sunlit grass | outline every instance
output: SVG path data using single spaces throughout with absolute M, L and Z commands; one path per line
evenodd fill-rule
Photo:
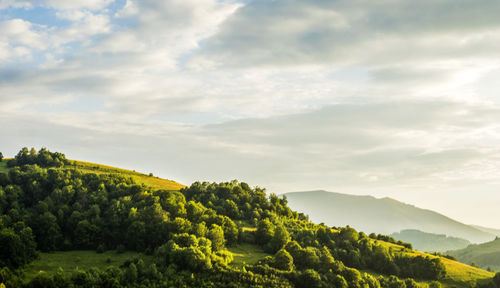
M 233 247 L 228 247 L 228 250 L 232 253 L 233 257 L 233 261 L 231 263 L 232 267 L 240 268 L 246 265 L 251 265 L 256 263 L 260 260 L 267 256 L 270 256 L 270 254 L 266 253 L 260 246 L 251 244 L 241 244 Z
M 81 161 L 76 161 L 70 160 L 70 164 L 65 166 L 65 168 L 75 168 L 81 171 L 86 172 L 100 174 L 119 174 L 123 176 L 127 176 L 132 178 L 138 183 L 142 183 L 147 186 L 157 189 L 172 190 L 179 190 L 187 186 L 178 183 L 171 180 L 164 179 L 157 177 L 148 175 L 133 171 L 100 164 L 93 163 Z
M 62 268 L 65 273 L 69 273 L 76 270 L 87 270 L 94 267 L 103 270 L 110 266 L 119 266 L 129 259 L 138 258 L 143 259 L 146 266 L 150 265 L 152 262 L 152 256 L 148 256 L 140 253 L 127 251 L 119 254 L 114 251 L 108 251 L 99 254 L 94 251 L 78 250 L 72 251 L 61 251 L 50 253 L 40 253 L 40 258 L 27 265 L 24 270 L 26 274 L 25 280 L 28 282 L 40 272 L 45 272 L 49 274 L 53 274 Z
M 174 181 L 160 178 L 133 171 L 100 164 L 93 163 L 81 161 L 69 160 L 70 164 L 65 165 L 62 169 L 77 169 L 83 172 L 89 173 L 102 174 L 119 174 L 123 176 L 130 177 L 139 184 L 143 184 L 150 187 L 156 189 L 173 190 L 177 191 L 187 186 L 178 183 Z M 8 159 L 4 159 L 0 164 L 0 173 L 6 173 L 10 170 L 7 167 L 7 161 Z

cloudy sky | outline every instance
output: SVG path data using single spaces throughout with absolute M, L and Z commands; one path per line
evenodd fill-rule
M 495 0 L 383 0 L 379 1 L 269 0 L 139 0 L 0 0 L 0 152 L 11 157 L 23 146 L 45 147 L 66 153 L 68 157 L 134 169 L 187 184 L 197 180 L 222 181 L 237 179 L 266 188 L 275 193 L 319 189 L 348 193 L 391 197 L 422 207 L 436 210 L 463 222 L 500 228 L 500 94 L 500 2 Z

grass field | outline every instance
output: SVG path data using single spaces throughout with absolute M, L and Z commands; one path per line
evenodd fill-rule
M 109 266 L 119 266 L 129 259 L 136 258 L 141 258 L 148 267 L 152 262 L 152 256 L 149 256 L 135 252 L 126 252 L 119 254 L 114 251 L 109 251 L 99 254 L 94 251 L 86 251 L 76 250 L 74 251 L 62 251 L 50 253 L 40 253 L 40 258 L 27 265 L 25 269 L 26 276 L 25 278 L 27 282 L 41 272 L 54 273 L 58 271 L 59 267 L 63 269 L 66 272 L 70 272 L 77 269 L 82 270 L 86 270 L 95 267 L 103 270 Z
M 8 171 L 6 158 L 5 160 L 4 158 L 2 162 L 0 162 L 0 173 L 7 173 Z
M 264 251 L 260 246 L 249 244 L 241 244 L 236 246 L 227 248 L 233 255 L 233 261 L 230 266 L 240 268 L 247 264 L 255 264 L 259 260 L 267 256 L 272 256 Z
M 128 176 L 132 178 L 138 183 L 142 183 L 155 189 L 176 190 L 186 187 L 186 186 L 173 181 L 152 176 L 129 170 L 104 165 L 81 161 L 70 160 L 70 164 L 65 166 L 65 168 L 75 168 L 82 171 L 91 173 L 102 174 L 119 174 L 124 176 Z

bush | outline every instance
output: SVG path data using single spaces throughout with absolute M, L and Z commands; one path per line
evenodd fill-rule
M 120 245 L 117 246 L 116 251 L 117 254 L 120 254 L 125 252 L 125 246 L 120 244 Z
M 441 286 L 442 286 L 440 282 L 436 281 L 432 281 L 431 283 L 430 281 L 429 288 L 441 288 Z
M 96 250 L 96 252 L 100 254 L 105 252 L 106 250 L 105 245 L 101 244 L 99 244 Z

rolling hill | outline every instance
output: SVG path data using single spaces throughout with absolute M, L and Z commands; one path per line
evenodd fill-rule
M 310 191 L 306 192 L 295 192 L 282 194 L 287 197 L 289 205 L 292 209 L 303 212 L 309 215 L 311 220 L 316 222 L 334 226 L 344 226 L 348 225 L 366 233 L 376 233 L 389 234 L 407 229 L 414 229 L 430 233 L 442 234 L 465 239 L 473 243 L 480 243 L 493 240 L 495 236 L 491 234 L 449 218 L 434 211 L 423 209 L 388 198 L 379 199 L 371 196 L 361 196 L 321 191 Z
M 413 248 L 414 248 L 420 251 L 433 252 L 445 252 L 451 250 L 456 250 L 464 248 L 471 244 L 469 241 L 461 238 L 447 236 L 443 234 L 426 233 L 418 230 L 409 229 L 407 230 L 403 230 L 400 232 L 389 235 L 397 240 L 399 240 L 413 244 Z
M 123 169 L 105 165 L 88 162 L 73 160 L 69 160 L 69 164 L 65 166 L 65 169 L 76 169 L 80 171 L 88 173 L 103 174 L 112 174 L 124 176 L 129 177 L 133 179 L 137 182 L 157 189 L 161 189 L 177 191 L 187 186 L 178 183 L 174 181 L 161 178 L 150 175 L 148 175 L 134 171 Z
M 492 270 L 500 271 L 500 238 L 496 238 L 495 240 L 486 243 L 469 245 L 469 246 L 463 249 L 453 251 L 449 251 L 446 253 L 455 257 L 460 261 L 467 264 L 475 264 L 484 269 L 489 268 L 494 269 Z
M 304 215 L 292 210 L 284 200 L 265 193 L 264 189 L 235 181 L 219 183 L 197 182 L 187 187 L 170 180 L 162 179 L 132 171 L 82 161 L 66 160 L 63 154 L 43 150 L 30 154 L 21 151 L 12 167 L 1 166 L 0 179 L 0 287 L 56 287 L 279 287 L 284 288 L 319 287 L 376 287 L 389 288 L 470 287 L 491 288 L 493 273 L 436 255 L 432 255 L 411 249 L 409 245 L 383 235 L 368 236 L 349 227 L 333 228 L 311 222 Z
M 496 229 L 484 227 L 476 225 L 469 225 L 477 229 L 500 237 L 500 229 Z

